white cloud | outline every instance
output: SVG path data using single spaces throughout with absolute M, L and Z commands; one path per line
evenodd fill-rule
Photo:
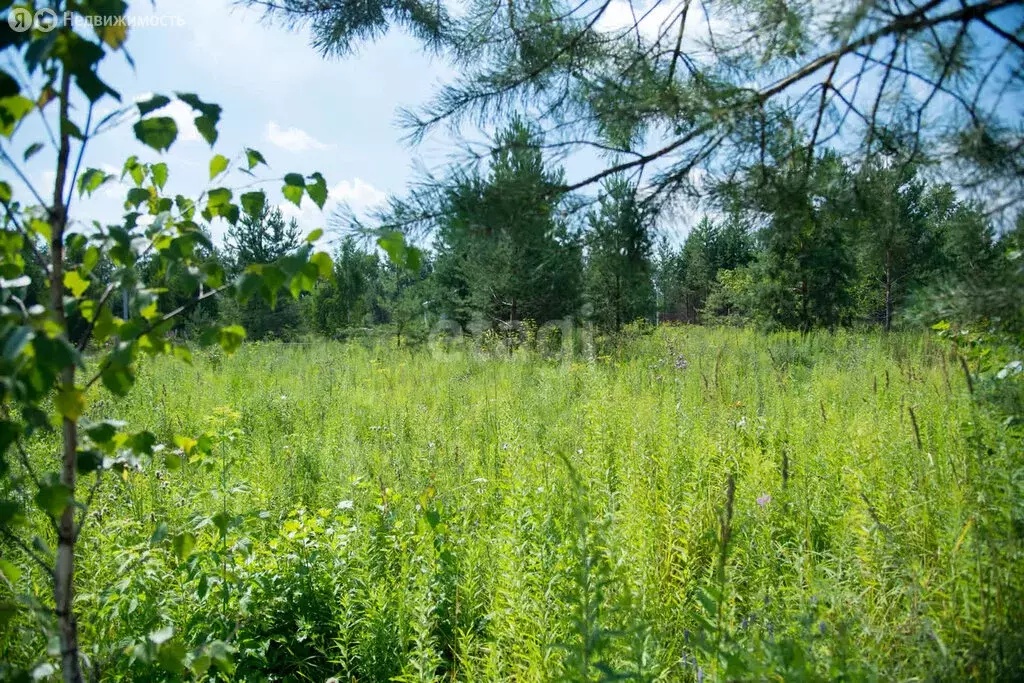
M 355 210 L 359 211 L 374 207 L 384 201 L 387 194 L 358 177 L 351 181 L 343 180 L 332 188 L 329 195 L 331 200 L 338 202 L 346 202 Z
M 303 228 L 312 229 L 325 226 L 327 216 L 342 203 L 346 204 L 358 215 L 364 216 L 366 212 L 383 202 L 387 194 L 360 178 L 356 177 L 350 181 L 344 179 L 329 189 L 328 198 L 322 211 L 307 197 L 303 198 L 301 208 L 287 201 L 278 206 L 286 219 L 295 218 Z
M 330 149 L 334 146 L 322 143 L 305 131 L 295 127 L 283 128 L 275 121 L 270 121 L 267 126 L 265 136 L 270 143 L 278 147 L 295 152 L 300 152 L 312 150 L 325 150 Z

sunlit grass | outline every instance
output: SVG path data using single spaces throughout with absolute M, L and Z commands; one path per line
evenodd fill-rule
M 1022 662 L 1021 455 L 1005 448 L 1002 424 L 974 406 L 950 349 L 925 335 L 816 334 L 805 337 L 685 328 L 640 336 L 596 360 L 473 350 L 366 348 L 356 344 L 246 345 L 233 357 L 198 353 L 192 367 L 166 359 L 144 364 L 130 400 L 102 399 L 92 417 L 117 417 L 170 443 L 175 435 L 211 431 L 223 437 L 209 458 L 170 472 L 158 463 L 103 484 L 83 538 L 79 603 L 85 649 L 105 670 L 140 679 L 161 676 L 159 665 L 130 661 L 133 644 L 166 623 L 189 648 L 212 636 L 233 642 L 238 677 L 363 680 L 596 680 L 614 673 L 640 680 L 753 679 L 1007 678 Z M 45 640 L 8 631 L 1 641 L 5 658 L 33 661 L 45 657 Z M 189 560 L 179 560 L 171 539 L 187 532 L 197 540 Z M 221 510 L 232 517 L 224 541 L 211 517 Z M 736 486 L 731 507 L 726 496 L 730 475 Z

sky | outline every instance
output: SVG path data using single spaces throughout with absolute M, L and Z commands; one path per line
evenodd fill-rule
M 101 67 L 101 77 L 120 91 L 125 103 L 155 93 L 189 92 L 223 107 L 218 140 L 213 149 L 197 134 L 190 109 L 178 101 L 159 113 L 176 118 L 180 137 L 168 153 L 160 154 L 137 142 L 129 124 L 91 142 L 82 166 L 119 173 L 125 159 L 134 154 L 144 161 L 166 161 L 171 170 L 167 191 L 193 197 L 207 187 L 209 160 L 217 152 L 233 160 L 246 146 L 260 150 L 271 168 L 261 170 L 260 177 L 279 179 L 289 172 L 321 172 L 329 183 L 330 199 L 322 212 L 306 198 L 301 209 L 283 202 L 284 213 L 297 218 L 305 230 L 323 227 L 336 202 L 345 201 L 360 212 L 383 200 L 387 193 L 402 193 L 417 160 L 431 165 L 443 161 L 443 147 L 429 140 L 414 150 L 402 140 L 402 131 L 396 122 L 399 106 L 423 103 L 452 72 L 446 64 L 423 53 L 412 39 L 396 30 L 378 42 L 364 45 L 356 56 L 343 59 L 324 59 L 310 46 L 308 33 L 265 23 L 261 13 L 232 5 L 228 0 L 136 0 L 130 4 L 129 15 L 166 17 L 162 24 L 133 28 L 126 44 L 135 64 L 133 69 L 119 53 L 108 57 Z M 78 200 L 74 215 L 80 220 L 118 221 L 126 187 L 109 182 L 92 196 Z M 36 187 L 52 187 L 54 156 L 50 151 L 34 156 L 24 168 Z M 14 155 L 33 142 L 46 140 L 41 124 L 32 119 L 15 136 Z M 252 180 L 236 172 L 215 185 L 238 186 Z M 271 201 L 281 202 L 280 181 L 268 183 L 266 190 Z M 114 101 L 106 97 L 97 114 L 114 109 Z M 219 219 L 212 228 L 219 238 L 226 226 Z
M 276 179 L 265 186 L 269 198 L 307 231 L 327 226 L 328 217 L 340 201 L 362 214 L 391 194 L 403 194 L 417 164 L 438 170 L 452 152 L 451 140 L 441 133 L 413 148 L 404 141 L 397 114 L 400 108 L 422 105 L 456 74 L 443 60 L 423 52 L 416 41 L 396 29 L 377 41 L 363 44 L 353 57 L 325 59 L 310 46 L 309 35 L 303 29 L 290 29 L 264 21 L 261 12 L 237 6 L 230 0 L 131 0 L 129 14 L 151 24 L 133 29 L 127 42 L 134 68 L 119 53 L 106 58 L 100 75 L 121 92 L 125 103 L 157 93 L 189 92 L 224 107 L 216 147 L 212 150 L 191 124 L 194 114 L 179 101 L 159 113 L 175 117 L 180 129 L 179 139 L 169 153 L 160 154 L 138 143 L 129 124 L 91 142 L 82 166 L 119 174 L 125 159 L 136 154 L 144 161 L 166 161 L 171 169 L 167 191 L 194 197 L 208 187 L 209 160 L 216 153 L 235 159 L 247 146 L 260 150 L 269 162 L 269 169 L 260 169 L 260 178 Z M 87 225 L 93 220 L 120 222 L 127 185 L 110 183 L 89 197 L 76 201 L 73 217 Z M 306 198 L 300 208 L 282 201 L 279 179 L 291 171 L 306 175 L 320 171 L 327 180 L 331 196 L 322 212 Z M 52 187 L 54 151 L 47 149 L 22 166 L 36 187 Z M 14 137 L 13 156 L 20 159 L 22 149 L 47 139 L 37 117 L 30 117 Z M 633 15 L 626 0 L 613 0 L 598 26 L 607 30 L 632 24 Z M 566 163 L 570 181 L 596 170 L 599 160 L 578 155 Z M 652 36 L 669 16 L 658 6 L 641 22 L 644 33 Z M 686 51 L 693 56 L 702 37 L 689 31 L 703 31 L 701 22 L 689 22 Z M 670 231 L 680 238 L 699 214 L 680 216 Z M 214 183 L 236 189 L 251 180 L 237 172 Z M 218 239 L 227 227 L 222 219 L 210 226 Z M 101 102 L 99 116 L 114 108 L 109 97 Z M 13 181 L 17 198 L 28 194 L 22 184 Z M 718 24 L 716 34 L 728 34 L 728 25 Z

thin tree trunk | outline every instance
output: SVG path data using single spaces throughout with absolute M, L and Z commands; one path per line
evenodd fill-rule
M 70 503 L 62 513 L 57 525 L 58 539 L 54 580 L 54 598 L 59 630 L 63 678 L 66 683 L 79 683 L 83 680 L 78 655 L 77 626 L 73 603 L 74 596 L 75 506 Z M 64 198 L 70 154 L 70 140 L 66 127 L 62 126 L 58 156 L 52 208 L 50 214 L 51 238 L 51 261 L 50 288 L 51 304 L 58 323 L 66 331 L 67 325 L 64 310 L 63 234 L 67 223 L 67 209 Z M 77 422 L 65 416 L 62 425 L 62 464 L 60 482 L 68 489 L 71 501 L 75 499 L 76 477 Z M 60 116 L 62 121 L 68 117 L 70 88 L 70 72 L 64 67 L 60 96 Z M 72 363 L 62 370 L 60 390 L 73 391 L 75 387 L 75 367 Z
M 885 307 L 884 328 L 885 332 L 889 332 L 891 328 L 892 306 L 892 258 L 891 249 L 887 249 L 886 254 L 885 281 Z

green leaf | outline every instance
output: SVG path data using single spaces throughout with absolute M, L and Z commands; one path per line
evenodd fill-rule
M 0 99 L 0 135 L 10 138 L 18 124 L 34 107 L 34 103 L 29 99 L 20 95 L 13 96 Z
M 34 143 L 28 147 L 24 153 L 23 158 L 24 161 L 27 161 L 31 158 L 37 153 L 43 149 L 43 145 L 40 143 Z
M 218 134 L 215 121 L 209 117 L 205 116 L 200 116 L 195 119 L 194 124 L 199 132 L 212 147 L 218 138 Z
M 149 189 L 136 187 L 128 190 L 126 200 L 126 205 L 136 208 L 140 206 L 144 202 L 148 202 L 152 195 Z
M 320 277 L 325 278 L 330 277 L 333 267 L 332 259 L 326 252 L 317 252 L 310 257 L 310 263 L 316 264 Z
M 171 100 L 167 97 L 162 95 L 153 95 L 150 99 L 143 101 L 137 103 L 140 115 L 144 117 L 153 111 L 160 109 L 169 104 Z
M 188 532 L 183 533 L 175 536 L 172 541 L 172 545 L 175 555 L 182 561 L 186 560 L 191 555 L 196 543 L 196 539 L 194 535 Z
M 220 215 L 219 212 L 221 208 L 229 204 L 233 196 L 231 190 L 224 188 L 219 188 L 208 191 L 207 209 L 216 215 Z
M 113 440 L 118 431 L 124 427 L 126 423 L 119 421 L 106 420 L 89 426 L 84 430 L 92 441 L 98 444 L 105 444 Z
M 10 527 L 20 524 L 24 521 L 24 513 L 20 503 L 13 501 L 0 499 L 0 526 Z
M 186 649 L 184 645 L 177 641 L 172 641 L 161 645 L 157 653 L 157 661 L 166 669 L 171 673 L 179 677 L 184 673 L 186 664 Z
M 0 558 L 0 572 L 11 584 L 16 583 L 22 574 L 21 569 L 9 561 Z
M 250 216 L 257 217 L 261 215 L 266 203 L 266 197 L 264 192 L 260 191 L 255 191 L 241 195 L 240 201 L 243 211 Z
M 234 353 L 239 347 L 246 337 L 246 333 L 244 328 L 238 325 L 233 325 L 222 328 L 218 331 L 218 342 L 224 351 L 229 354 Z
M 55 519 L 60 517 L 64 511 L 72 501 L 72 497 L 70 489 L 62 483 L 55 480 L 52 476 L 49 480 L 41 484 L 35 497 L 35 501 L 37 505 Z
M 117 396 L 125 396 L 129 392 L 135 381 L 135 377 L 134 372 L 130 366 L 117 366 L 111 365 L 104 369 L 101 375 L 101 379 L 105 387 Z
M 76 453 L 76 468 L 79 473 L 86 474 L 99 470 L 103 462 L 103 456 L 101 452 L 91 450 L 78 450 Z
M 115 177 L 97 169 L 89 168 L 79 177 L 78 188 L 80 197 L 87 192 L 90 196 L 97 189 L 105 183 L 113 179 Z
M 169 149 L 177 139 L 178 133 L 177 125 L 173 118 L 167 117 L 156 117 L 139 121 L 134 127 L 137 139 L 157 151 L 164 151 Z
M 157 526 L 150 538 L 150 544 L 155 546 L 163 542 L 168 537 L 168 524 L 165 522 L 160 522 Z
M 212 180 L 222 173 L 228 168 L 229 161 L 224 155 L 217 154 L 210 160 L 210 179 Z
M 286 199 L 297 206 L 301 205 L 302 196 L 306 189 L 305 180 L 301 174 L 293 173 L 289 173 L 284 178 L 285 184 L 282 191 Z
M 0 181 L 0 202 L 5 204 L 9 203 L 12 197 L 12 189 L 8 182 Z
M 168 177 L 168 167 L 166 163 L 161 162 L 151 166 L 151 172 L 153 180 L 155 186 L 161 190 L 164 188 Z
M 222 537 L 226 536 L 228 528 L 232 519 L 232 515 L 225 511 L 221 511 L 212 516 L 212 521 L 216 528 L 219 530 Z
M 251 170 L 258 164 L 268 165 L 265 159 L 261 153 L 255 149 L 247 148 L 246 151 L 248 169 Z
M 90 284 L 89 280 L 82 278 L 77 270 L 72 270 L 64 273 L 64 285 L 72 293 L 75 298 L 80 298 L 88 288 Z
M 176 93 L 178 98 L 187 104 L 195 111 L 201 114 L 195 121 L 196 128 L 211 146 L 216 142 L 218 135 L 216 127 L 221 115 L 221 106 L 204 102 L 195 95 L 190 93 Z
M 33 338 L 35 334 L 31 327 L 23 326 L 19 326 L 14 329 L 5 342 L 3 348 L 3 356 L 6 361 L 13 362 L 22 352 Z
M 321 238 L 324 232 L 323 229 L 318 228 L 310 232 L 306 237 L 305 241 L 310 244 L 315 242 Z
M 55 397 L 54 402 L 57 409 L 62 416 L 73 421 L 77 421 L 85 409 L 85 398 L 83 392 L 76 388 L 62 389 Z
M 318 172 L 313 174 L 309 177 L 315 182 L 306 185 L 306 190 L 311 199 L 316 203 L 319 208 L 322 209 L 328 197 L 328 190 L 326 182 L 323 176 Z

